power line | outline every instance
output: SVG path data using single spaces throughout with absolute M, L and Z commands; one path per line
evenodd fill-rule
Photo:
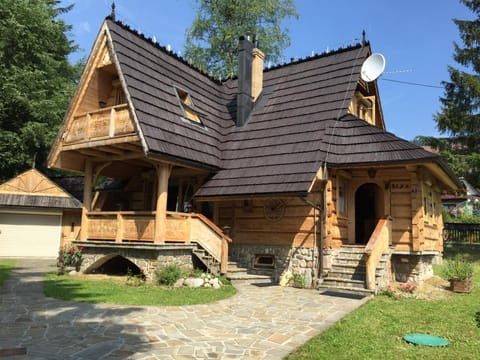
M 425 84 L 410 82 L 403 81 L 390 79 L 385 78 L 381 78 L 381 80 L 382 80 L 399 83 L 409 85 L 415 86 L 419 86 L 433 88 L 443 89 L 443 87 L 441 86 Z

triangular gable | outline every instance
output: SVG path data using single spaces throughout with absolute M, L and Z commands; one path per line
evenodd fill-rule
M 12 194 L 19 195 L 40 196 L 61 197 L 70 198 L 71 196 L 52 181 L 35 169 L 31 169 L 0 185 L 0 194 Z
M 63 159 L 58 159 L 62 151 L 75 150 L 79 148 L 83 148 L 83 144 L 90 143 L 87 147 L 91 147 L 93 142 L 103 141 L 102 145 L 107 145 L 112 141 L 116 143 L 122 142 L 122 138 L 127 142 L 142 142 L 143 137 L 135 119 L 135 113 L 131 107 L 128 91 L 122 78 L 121 70 L 117 63 L 109 33 L 107 22 L 104 22 L 94 44 L 77 89 L 72 99 L 62 127 L 52 148 L 49 158 L 48 167 L 56 167 L 78 171 L 83 171 L 82 160 L 75 158 L 75 154 L 63 154 Z

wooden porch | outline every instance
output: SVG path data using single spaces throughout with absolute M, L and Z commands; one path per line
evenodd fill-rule
M 156 228 L 156 211 L 89 211 L 84 218 L 85 223 L 82 223 L 82 229 L 86 229 L 81 236 L 81 241 L 94 242 L 102 241 L 102 242 L 138 244 L 154 244 L 158 245 L 167 244 L 189 244 L 194 243 L 202 249 L 219 264 L 221 273 L 226 273 L 228 261 L 228 245 L 232 240 L 224 234 L 222 230 L 202 214 L 192 213 L 166 212 L 163 228 Z M 161 237 L 156 236 L 156 231 L 165 235 Z

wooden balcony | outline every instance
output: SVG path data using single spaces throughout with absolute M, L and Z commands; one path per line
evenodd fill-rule
M 104 108 L 74 116 L 70 126 L 65 133 L 62 141 L 66 145 L 98 140 L 113 138 L 120 136 L 133 135 L 135 131 L 133 124 L 131 120 L 127 104 L 118 105 Z
M 155 211 L 131 211 L 109 212 L 97 212 L 89 211 L 86 217 L 86 223 L 81 225 L 86 227 L 86 241 L 107 241 L 121 243 L 153 244 L 176 243 L 197 243 L 221 264 L 221 271 L 225 273 L 228 260 L 228 243 L 232 241 L 218 227 L 202 214 L 188 213 L 167 212 L 164 231 L 165 237 L 155 243 Z

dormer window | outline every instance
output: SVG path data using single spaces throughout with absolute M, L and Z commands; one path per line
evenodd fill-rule
M 375 125 L 375 96 L 365 96 L 357 91 L 354 96 L 350 104 L 349 108 L 349 112 L 359 118 L 364 120 L 373 125 Z
M 198 124 L 202 124 L 202 123 L 198 114 L 196 110 L 195 109 L 193 102 L 189 94 L 185 91 L 179 88 L 175 88 L 176 94 L 182 109 L 185 118 L 189 120 Z

